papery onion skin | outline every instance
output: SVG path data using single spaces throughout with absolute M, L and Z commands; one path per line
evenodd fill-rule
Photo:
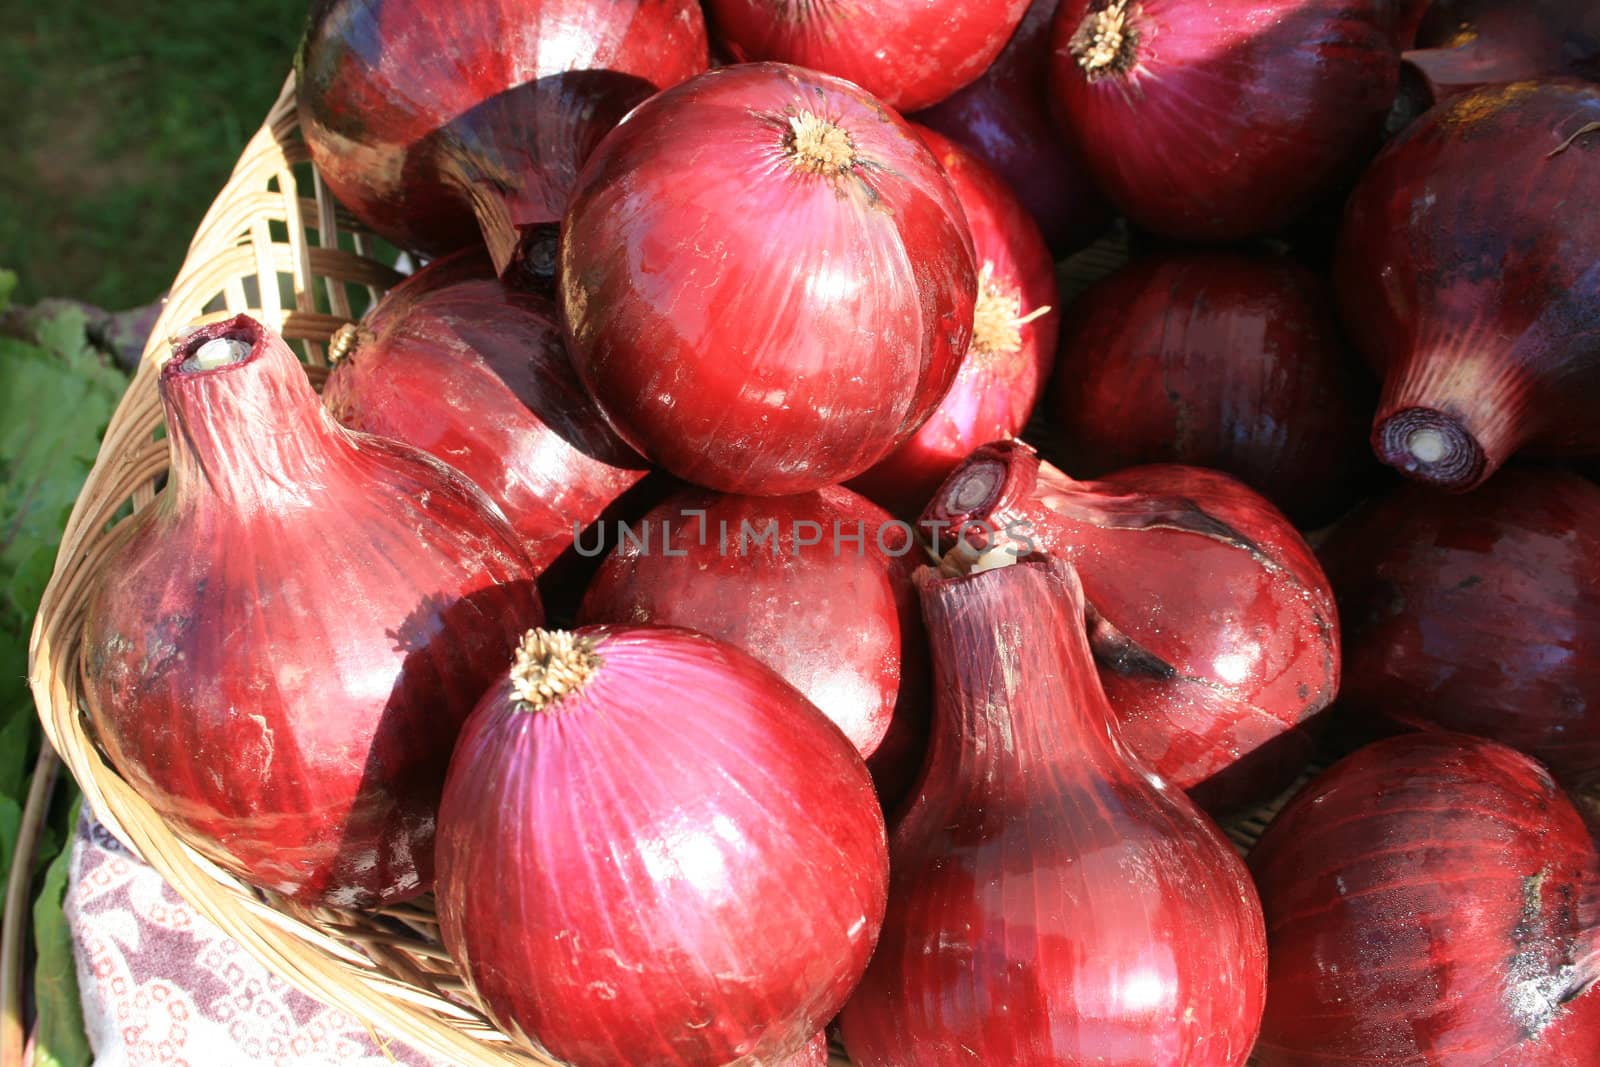
M 714 39 L 740 61 L 775 61 L 813 69 L 852 81 L 899 111 L 908 112 L 930 106 L 977 78 L 998 56 L 1022 18 L 1029 0 L 704 0 Z
M 1385 383 L 1371 438 L 1379 458 L 1409 477 L 1449 491 L 1476 488 L 1517 451 L 1575 455 L 1600 453 L 1600 309 L 1600 214 L 1570 208 L 1600 198 L 1600 89 L 1569 83 L 1520 83 L 1467 93 L 1431 111 L 1382 153 L 1351 196 L 1339 240 L 1335 277 L 1345 325 Z
M 1062 556 L 1076 566 L 1092 611 L 1091 635 L 1102 679 L 1128 746 L 1165 779 L 1186 790 L 1200 785 L 1329 706 L 1338 688 L 1340 656 L 1337 618 L 1331 590 L 1310 548 L 1283 516 L 1253 490 L 1220 473 L 1172 464 L 1123 470 L 1094 482 L 1075 482 L 1019 442 L 1001 442 L 981 448 L 947 480 L 920 519 L 923 536 L 947 554 L 963 530 L 969 543 L 989 540 Z
M 708 68 L 708 43 L 702 12 L 694 0 L 317 0 L 296 63 L 300 123 L 319 175 L 342 204 L 376 232 L 405 247 L 435 256 L 486 240 L 500 270 L 512 260 L 521 231 L 559 221 L 580 168 L 601 137 L 637 103 Z
M 520 702 L 516 673 L 489 690 L 468 722 L 454 757 L 440 815 L 438 911 L 443 942 L 500 1024 L 539 1043 L 556 1058 L 593 1067 L 715 1067 L 732 1062 L 772 1062 L 802 1051 L 838 1009 L 865 967 L 879 934 L 888 879 L 885 828 L 867 771 L 845 737 L 793 688 L 742 652 L 701 634 L 661 627 L 586 627 L 573 632 L 599 659 L 585 681 L 537 711 Z
M 783 498 L 738 497 L 691 489 L 673 496 L 634 524 L 634 539 L 623 537 L 589 586 L 578 616 L 581 624 L 651 623 L 693 629 L 728 642 L 771 667 L 804 694 L 846 734 L 863 758 L 874 755 L 897 714 L 927 719 L 926 654 L 911 574 L 917 562 L 913 532 L 871 502 L 839 486 Z
M 781 1061 L 776 1067 L 829 1067 L 829 1050 L 826 1032 L 819 1032 L 813 1040 L 800 1052 Z
M 494 505 L 463 477 L 408 446 L 344 430 L 323 410 L 295 356 L 279 337 L 245 315 L 185 335 L 159 374 L 172 462 L 167 487 L 121 529 L 84 624 L 86 694 L 99 737 L 119 772 L 157 812 L 227 871 L 304 903 L 366 908 L 406 899 L 431 888 L 435 815 L 450 748 L 476 697 L 503 667 L 522 629 L 542 619 L 531 564 Z M 243 359 L 211 369 L 189 365 L 201 348 L 236 341 Z
M 1376 388 L 1358 357 L 1342 340 L 1328 286 L 1316 275 L 1285 257 L 1227 250 L 1173 250 L 1142 257 L 1097 285 L 1074 304 L 1045 411 L 1060 437 L 1063 466 L 1087 478 L 1138 464 L 1171 462 L 1217 469 L 1237 477 L 1272 501 L 1304 527 L 1333 520 L 1359 498 L 1374 467 L 1365 441 Z
M 937 162 L 904 121 L 859 89 L 838 79 L 778 64 L 749 64 L 715 70 L 647 102 L 609 136 L 589 161 L 563 225 L 562 285 L 576 368 L 621 436 L 648 458 L 682 479 L 722 492 L 786 496 L 845 481 L 887 456 L 928 418 L 953 381 L 972 334 L 977 271 L 963 210 Z
M 1259 1024 L 1266 982 L 1262 918 L 1245 867 L 1206 816 L 1156 778 L 1121 744 L 1084 635 L 1082 594 L 1069 568 L 1058 561 L 1025 560 L 971 577 L 942 580 L 926 567 L 917 575 L 934 655 L 938 703 L 932 751 L 915 799 L 897 824 L 891 845 L 892 885 L 882 941 L 866 976 L 841 1015 L 842 1036 L 854 1063 L 867 1067 L 984 1063 L 1037 1067 L 1094 1063 L 1123 1067 L 1236 1067 L 1245 1063 Z
M 1600 488 L 1574 473 L 1511 467 L 1466 497 L 1443 495 L 1408 485 L 1362 507 L 1333 529 L 1320 550 L 1340 604 L 1345 640 L 1345 672 L 1341 702 L 1353 712 L 1384 717 L 1403 726 L 1464 732 L 1493 739 L 1537 757 L 1570 783 L 1600 773 Z
M 1533 79 L 1567 76 L 1600 80 L 1600 9 L 1590 0 L 1458 0 L 1431 5 L 1415 49 L 1405 53 L 1405 59 L 1424 79 L 1435 104 L 1481 87 Z
M 1075 143 L 1055 131 L 1047 96 L 1051 28 L 1059 0 L 1033 0 L 1014 34 L 994 62 L 975 81 L 938 103 L 909 116 L 912 120 L 949 138 L 1004 180 L 1033 217 L 1053 253 L 1064 257 L 1093 241 L 1109 228 L 1113 214 L 1110 204 L 1096 186 Z
M 404 441 L 461 471 L 498 503 L 518 532 L 536 568 L 541 572 L 571 544 L 575 535 L 646 474 L 646 463 L 615 436 L 571 369 L 558 309 L 547 300 L 499 281 L 485 252 L 469 249 L 431 264 L 387 294 L 362 321 L 324 386 L 323 401 L 338 420 L 351 428 Z
M 1273 822 L 1249 859 L 1266 913 L 1270 949 L 1268 1002 L 1257 1058 L 1262 1067 L 1376 1067 L 1565 1067 L 1590 1062 L 1600 1042 L 1600 995 L 1584 992 L 1596 975 L 1595 937 L 1600 914 L 1600 857 L 1576 809 L 1541 766 L 1506 747 L 1462 734 L 1413 734 L 1377 742 L 1348 757 L 1307 786 Z
M 1331 4 L 1312 0 L 1063 0 L 1053 27 L 1051 85 L 1057 121 L 1077 140 L 1100 185 L 1133 221 L 1152 232 L 1184 240 L 1236 240 L 1279 231 L 1356 173 L 1366 153 L 1375 148 L 1395 93 L 1400 61 L 1391 5 L 1383 0 Z M 1104 27 L 1098 47 L 1093 44 L 1095 26 Z
M 1025 427 L 1054 364 L 1060 324 L 1060 301 L 1050 252 L 1023 206 L 996 175 L 952 142 L 934 131 L 912 124 L 947 174 L 967 217 L 979 270 L 979 287 L 974 335 L 952 386 L 930 418 L 890 456 L 851 482 L 850 486 L 899 515 L 914 518 L 949 473 L 974 450 L 987 442 L 1019 435 Z

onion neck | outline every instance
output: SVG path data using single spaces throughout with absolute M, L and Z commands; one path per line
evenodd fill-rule
M 1006 535 L 1008 528 L 1018 533 L 1029 521 L 1031 500 L 1040 474 L 1040 461 L 1032 448 L 1021 441 L 1000 441 L 981 447 L 947 478 L 922 514 L 920 533 L 936 558 L 950 561 L 943 565 L 946 576 L 962 573 L 962 561 L 979 552 L 1017 540 Z
M 1083 595 L 1074 570 L 1062 560 L 1034 556 L 955 577 L 944 577 L 925 567 L 916 576 L 930 639 L 938 700 L 925 785 L 937 791 L 954 788 L 1005 793 L 1055 782 L 1050 770 L 1069 762 L 1091 761 L 1109 774 L 1114 763 L 1126 764 L 1128 758 L 1116 736 L 1112 712 L 1101 685 L 1088 643 Z
M 1105 78 L 1123 76 L 1130 72 L 1138 62 L 1142 28 L 1141 12 L 1135 0 L 1112 0 L 1099 5 L 1087 13 L 1069 42 L 1069 49 L 1086 77 L 1092 82 Z
M 1463 343 L 1426 351 L 1391 369 L 1372 431 L 1372 445 L 1379 458 L 1406 477 L 1447 491 L 1466 491 L 1481 485 L 1537 432 L 1536 416 L 1525 371 L 1512 359 L 1462 354 Z
M 280 337 L 242 314 L 234 319 L 200 328 L 175 342 L 173 353 L 160 372 L 160 389 L 170 438 L 171 478 L 170 501 L 183 502 L 210 495 L 240 509 L 264 506 L 280 508 L 309 503 L 313 492 L 326 484 L 334 455 L 347 444 L 348 436 L 324 410 L 297 358 Z
M 590 638 L 569 632 L 534 629 L 525 633 L 518 647 L 509 675 L 511 693 L 519 711 L 550 714 L 572 707 L 569 699 L 577 695 L 592 678 L 603 662 Z

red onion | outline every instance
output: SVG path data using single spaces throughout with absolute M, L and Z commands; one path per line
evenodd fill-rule
M 1572 782 L 1600 771 L 1600 487 L 1573 473 L 1509 468 L 1468 496 L 1443 496 L 1418 487 L 1405 487 L 1359 510 L 1333 530 L 1321 550 L 1340 604 L 1347 653 L 1341 706 L 1409 726 L 1457 731 L 1488 737 L 1533 755 Z
M 1260 1022 L 1266 981 L 1263 919 L 1244 865 L 1209 820 L 1147 770 L 1122 743 L 1085 638 L 1083 592 L 1066 564 L 1037 557 L 970 576 L 942 580 L 926 567 L 916 575 L 933 650 L 938 698 L 932 751 L 915 800 L 897 824 L 891 848 L 892 881 L 881 946 L 840 1018 L 844 1042 L 857 1065 L 1110 1064 L 1146 1067 L 1236 1067 L 1245 1063 Z
M 1077 140 L 1100 184 L 1133 222 L 1161 234 L 1182 239 L 1229 240 L 1273 232 L 1287 225 L 1354 174 L 1365 152 L 1376 146 L 1396 90 L 1400 44 L 1389 0 L 1358 0 L 1337 4 L 1310 0 L 1063 0 L 1054 27 L 1051 84 L 1058 118 Z
M 587 627 L 574 632 L 531 631 L 508 674 L 485 695 L 465 727 L 451 765 L 439 818 L 439 919 L 443 942 L 500 1025 L 537 1043 L 558 1059 L 595 1067 L 665 1064 L 699 1067 L 779 1061 L 808 1047 L 863 973 L 878 937 L 888 882 L 885 829 L 866 769 L 846 738 L 798 692 L 748 655 L 704 635 L 661 627 Z
M 949 388 L 971 336 L 978 275 L 963 210 L 933 156 L 902 119 L 847 82 L 775 63 L 720 68 L 650 100 L 604 140 L 585 170 L 563 226 L 561 274 L 577 369 L 622 437 L 650 459 L 683 479 L 725 492 L 779 496 L 844 482 L 884 458 L 926 420 Z
M 704 0 L 716 40 L 740 61 L 771 60 L 806 67 L 850 80 L 903 113 L 934 104 L 977 78 L 998 56 L 1022 18 L 1029 0 Z
M 1483 86 L 1565 75 L 1600 80 L 1600 6 L 1589 0 L 1444 0 L 1433 4 L 1423 25 L 1417 49 L 1406 53 L 1405 59 L 1424 79 L 1435 103 Z
M 195 846 L 238 876 L 304 902 L 346 907 L 378 907 L 431 889 L 435 814 L 451 745 L 474 700 L 504 666 L 522 628 L 541 619 L 530 563 L 495 507 L 460 475 L 407 446 L 343 429 L 324 411 L 293 353 L 280 338 L 246 316 L 186 334 L 159 374 L 171 463 L 169 482 L 155 503 L 129 519 L 100 573 L 106 576 L 87 611 L 84 668 L 95 729 L 120 774 Z
M 934 153 L 949 178 L 968 220 L 980 273 L 972 339 L 953 386 L 928 421 L 894 453 L 851 483 L 852 487 L 899 514 L 915 517 L 951 470 L 982 444 L 1021 433 L 1054 363 L 1060 317 L 1054 265 L 1044 241 L 1022 205 L 993 173 L 950 141 L 930 130 L 913 126 Z
M 911 580 L 915 533 L 868 501 L 841 487 L 783 498 L 736 497 L 693 489 L 677 494 L 647 514 L 620 542 L 589 587 L 579 614 L 580 623 L 653 623 L 697 630 L 732 644 L 774 669 L 818 706 L 850 739 L 864 759 L 875 753 L 896 712 L 926 718 L 923 640 Z
M 1270 949 L 1268 1002 L 1257 1057 L 1260 1067 L 1421 1067 L 1571 1067 L 1591 1062 L 1600 1043 L 1600 993 L 1585 992 L 1600 971 L 1600 856 L 1578 813 L 1543 769 L 1528 758 L 1491 742 L 1452 733 L 1395 737 L 1367 746 L 1318 778 L 1276 818 L 1250 858 L 1266 914 Z
M 561 218 L 581 165 L 603 135 L 637 103 L 708 68 L 708 42 L 700 6 L 692 0 L 316 0 L 297 62 L 300 124 L 320 176 L 337 198 L 374 231 L 405 247 L 436 255 L 485 241 L 501 272 L 517 257 L 519 241 L 538 245 Z
M 645 475 L 645 462 L 615 436 L 571 370 L 558 311 L 548 300 L 498 281 L 484 252 L 466 251 L 429 265 L 389 293 L 344 340 L 344 349 L 324 388 L 324 402 L 339 421 L 352 428 L 400 440 L 424 450 L 467 475 L 500 505 L 522 538 L 536 568 L 542 571 L 621 494 Z
M 1174 462 L 1219 469 L 1244 481 L 1301 522 L 1310 526 L 1335 518 L 1360 496 L 1364 476 L 1374 468 L 1364 438 L 1373 390 L 1357 359 L 1342 343 L 1326 285 L 1314 274 L 1284 257 L 1227 251 L 1172 251 L 1138 259 L 1075 302 L 1047 409 L 1061 435 L 1067 467 L 1089 477 L 1141 463 Z
M 1035 549 L 1067 558 L 1077 567 L 1093 613 L 1092 639 L 1102 679 L 1129 746 L 1163 778 L 1185 789 L 1200 785 L 1330 704 L 1338 684 L 1339 646 L 1333 596 L 1310 548 L 1282 515 L 1256 493 L 1225 475 L 1196 468 L 1158 465 L 1123 471 L 1095 482 L 1075 482 L 1040 459 L 1021 441 L 986 445 L 951 476 L 922 515 L 923 533 L 950 564 L 975 555 Z
M 1600 90 L 1571 84 L 1522 83 L 1465 94 L 1429 113 L 1381 155 L 1350 199 L 1338 251 L 1337 282 L 1347 326 L 1386 382 L 1371 439 L 1380 459 L 1413 478 L 1450 491 L 1475 488 L 1519 449 L 1567 454 L 1600 453 L 1600 270 L 1600 214 L 1569 208 L 1600 199 Z
M 1103 233 L 1112 221 L 1112 208 L 1089 175 L 1088 166 L 1074 143 L 1059 136 L 1052 125 L 1045 88 L 1048 80 L 1050 30 L 1059 0 L 1033 0 L 1005 48 L 978 79 L 935 105 L 911 116 L 916 122 L 946 136 L 1002 178 L 1034 218 L 1053 252 L 1063 256 L 1088 244 Z

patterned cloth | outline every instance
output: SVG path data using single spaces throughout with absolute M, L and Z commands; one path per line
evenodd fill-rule
M 360 1021 L 318 1003 L 268 972 L 241 948 L 183 902 L 155 871 L 135 858 L 85 810 L 73 846 L 65 915 L 72 930 L 86 1028 L 98 1067 L 329 1067 L 336 1064 L 357 1067 L 434 1067 L 434 1060 L 394 1040 L 382 1039 Z

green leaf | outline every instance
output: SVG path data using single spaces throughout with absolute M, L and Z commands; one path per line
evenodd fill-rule
M 63 910 L 71 850 L 63 849 L 49 867 L 33 909 L 33 927 L 37 956 L 34 978 L 34 991 L 37 1016 L 34 1067 L 89 1067 L 92 1056 L 84 1028 L 70 932 Z M 72 804 L 72 824 L 76 823 L 80 801 Z
M 35 612 L 51 571 L 65 521 L 95 457 L 100 437 L 126 383 L 121 374 L 103 362 L 88 344 L 82 311 L 69 308 L 35 323 L 36 343 L 0 337 L 0 861 L 0 874 L 8 873 L 16 836 L 16 827 L 38 741 L 33 700 L 26 683 L 28 642 Z M 16 278 L 0 271 L 0 307 L 4 306 Z
M 19 834 L 22 815 L 22 805 L 10 796 L 0 796 L 0 873 L 8 877 Z M 0 885 L 4 885 L 5 881 L 0 881 Z
M 0 312 L 4 312 L 9 308 L 12 295 L 17 287 L 18 278 L 15 272 L 8 270 L 0 269 Z

